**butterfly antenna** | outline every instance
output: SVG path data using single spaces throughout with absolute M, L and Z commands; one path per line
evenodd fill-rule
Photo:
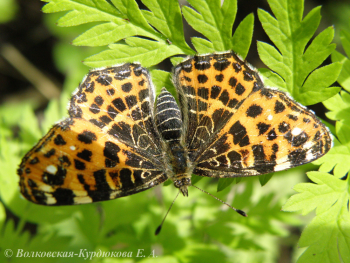
M 155 232 L 155 235 L 158 235 L 160 232 L 162 228 L 162 226 L 166 218 L 172 207 L 180 192 L 178 192 L 178 193 L 174 199 L 168 210 L 161 223 L 157 228 Z
M 223 201 L 217 197 L 213 195 L 194 185 L 192 185 L 192 186 L 205 193 L 211 196 L 222 203 L 235 211 L 239 214 L 245 217 L 247 217 L 247 215 L 244 211 L 237 209 L 233 207 L 227 203 Z

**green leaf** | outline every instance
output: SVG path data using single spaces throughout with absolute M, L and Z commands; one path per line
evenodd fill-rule
M 150 24 L 158 30 L 174 45 L 176 45 L 182 49 L 183 49 L 183 53 L 194 54 L 193 50 L 189 47 L 185 41 L 184 33 L 183 28 L 182 17 L 178 1 L 176 0 L 143 0 L 143 2 L 152 12 L 147 11 L 143 11 L 144 15 Z
M 237 10 L 237 0 L 225 0 L 221 7 L 221 1 L 203 0 L 198 1 L 196 0 L 190 0 L 189 3 L 195 10 L 189 7 L 185 6 L 182 8 L 183 14 L 188 23 L 197 31 L 203 34 L 213 44 L 211 45 L 202 40 L 192 40 L 197 51 L 201 53 L 212 52 L 212 50 L 221 51 L 233 50 L 245 58 L 249 49 L 251 42 L 253 30 L 254 17 L 253 14 L 248 15 L 238 26 L 233 36 L 232 35 L 232 28 L 235 18 Z
M 350 94 L 344 91 L 341 91 L 340 94 L 337 94 L 329 99 L 323 102 L 326 108 L 330 110 L 330 112 L 327 112 L 326 115 L 329 119 L 336 120 L 344 119 L 346 120 L 350 120 Z
M 124 18 L 119 11 L 106 1 L 98 1 L 94 2 L 90 0 L 80 0 L 82 1 L 74 0 L 45 0 L 45 2 L 50 2 L 44 6 L 42 10 L 45 13 L 53 13 L 55 12 L 70 11 L 58 20 L 57 25 L 66 27 L 71 26 L 75 26 L 91 22 L 95 22 L 112 21 L 118 24 L 122 24 Z
M 263 186 L 272 178 L 273 174 L 274 173 L 270 173 L 268 174 L 260 175 L 259 177 L 259 181 L 261 185 L 262 186 Z
M 297 184 L 294 188 L 299 193 L 291 197 L 283 207 L 283 211 L 302 211 L 302 214 L 307 214 L 316 208 L 316 216 L 306 228 L 303 232 L 299 244 L 300 247 L 307 247 L 306 251 L 303 253 L 298 262 L 340 262 L 339 258 L 344 262 L 350 261 L 350 235 L 348 234 L 350 229 L 350 217 L 348 209 L 349 195 L 349 177 L 345 180 L 341 180 L 327 173 L 319 172 L 309 172 L 308 177 L 316 184 L 310 183 Z
M 350 58 L 350 32 L 343 30 L 342 30 L 340 34 L 341 42 L 345 52 L 348 58 L 349 56 Z
M 210 53 L 214 52 L 214 48 L 213 44 L 209 41 L 206 40 L 202 38 L 197 37 L 193 37 L 192 36 L 191 41 L 198 53 L 204 54 L 205 53 Z
M 247 15 L 244 20 L 242 20 L 235 31 L 231 41 L 232 43 L 232 49 L 243 58 L 243 61 L 245 59 L 247 55 L 251 44 L 254 26 L 254 14 L 252 13 L 248 15 Z
M 117 42 L 125 38 L 136 35 L 142 35 L 143 31 L 129 23 L 121 25 L 118 25 L 112 22 L 106 23 L 98 25 L 87 31 L 75 39 L 73 40 L 72 44 L 79 46 L 102 46 Z
M 58 26 L 75 26 L 92 22 L 101 22 L 74 39 L 72 43 L 76 45 L 95 46 L 102 46 L 109 45 L 109 49 L 88 58 L 84 60 L 85 64 L 92 67 L 96 67 L 111 66 L 117 64 L 128 62 L 140 62 L 147 67 L 157 64 L 168 57 L 179 54 L 194 54 L 194 50 L 190 49 L 185 41 L 182 24 L 182 20 L 179 6 L 176 0 L 167 1 L 163 0 L 145 0 L 144 2 L 153 12 L 140 10 L 135 0 L 120 0 L 102 1 L 80 0 L 53 0 L 43 7 L 43 12 L 50 13 L 64 11 L 70 11 L 58 20 Z M 150 24 L 160 31 L 158 33 Z M 127 44 L 121 43 L 124 39 Z M 136 36 L 147 37 L 145 39 Z
M 334 174 L 338 174 L 340 178 L 346 175 L 350 170 L 349 164 L 350 160 L 350 139 L 348 134 L 350 134 L 350 126 L 344 121 L 338 121 L 336 124 L 336 135 L 340 139 L 334 138 L 334 146 L 327 154 L 327 155 L 313 162 L 313 163 L 317 165 L 321 165 L 319 170 L 324 172 L 328 172 L 334 169 Z
M 272 87 L 277 87 L 281 90 L 287 92 L 286 88 L 286 84 L 282 78 L 277 74 L 268 69 L 264 68 L 261 68 L 257 70 L 259 71 L 259 72 L 263 78 L 263 83 L 264 81 L 265 86 Z
M 219 192 L 223 190 L 229 186 L 234 182 L 236 181 L 236 178 L 220 178 L 217 186 L 217 191 Z
M 275 79 L 276 82 L 280 82 L 282 78 L 286 84 L 281 86 L 281 88 L 288 91 L 296 100 L 305 105 L 311 105 L 327 99 L 333 96 L 339 92 L 340 88 L 336 87 L 329 87 L 337 78 L 341 69 L 341 65 L 337 63 L 329 65 L 317 70 L 315 70 L 332 52 L 335 48 L 335 44 L 331 44 L 334 33 L 334 28 L 330 27 L 321 32 L 311 43 L 307 49 L 306 46 L 316 31 L 321 19 L 320 12 L 320 7 L 314 8 L 302 20 L 303 12 L 303 1 L 269 0 L 269 4 L 275 16 L 275 17 L 262 10 L 258 10 L 259 19 L 265 31 L 277 48 L 262 42 L 258 42 L 258 51 L 261 59 L 271 70 L 279 75 L 281 79 Z M 264 72 L 271 76 L 272 73 Z
M 342 89 L 339 87 L 334 87 L 324 88 L 329 86 L 335 82 L 342 68 L 340 63 L 334 63 L 329 65 L 322 67 L 313 71 L 307 79 L 303 86 L 300 90 L 299 98 L 299 102 L 303 104 L 315 104 L 319 102 L 325 101 L 327 99 L 332 97 L 337 94 Z
M 109 45 L 110 50 L 104 51 L 96 55 L 90 57 L 85 60 L 84 63 L 85 64 L 92 67 L 100 67 L 108 65 L 115 65 L 128 62 L 139 62 L 145 67 L 149 67 L 157 64 L 164 60 L 165 58 L 181 53 L 181 50 L 177 47 L 173 45 L 169 45 L 165 43 L 143 39 L 136 37 L 132 37 L 125 40 L 128 45 L 122 44 L 113 44 Z
M 169 92 L 174 93 L 175 91 L 174 87 L 171 81 L 171 77 L 170 73 L 165 71 L 159 70 L 151 70 L 151 75 L 154 86 L 155 84 L 156 90 L 156 94 L 158 95 L 163 87 L 165 87 Z
M 332 62 L 340 62 L 342 65 L 342 69 L 340 74 L 337 80 L 340 85 L 347 91 L 350 92 L 350 60 L 346 57 L 344 56 L 340 53 L 336 51 L 335 50 L 332 54 L 331 59 L 332 57 Z

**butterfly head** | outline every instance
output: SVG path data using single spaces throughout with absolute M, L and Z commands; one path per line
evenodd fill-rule
M 191 178 L 187 177 L 182 177 L 184 178 L 180 178 L 174 181 L 174 185 L 177 189 L 178 187 L 180 191 L 184 196 L 188 196 L 188 186 L 192 185 L 191 184 Z

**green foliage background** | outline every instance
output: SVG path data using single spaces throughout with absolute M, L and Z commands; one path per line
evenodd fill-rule
M 342 31 L 340 37 L 345 54 L 335 51 L 334 28 L 329 27 L 315 35 L 321 21 L 320 6 L 304 15 L 304 1 L 268 0 L 272 13 L 258 9 L 258 18 L 273 45 L 258 41 L 258 50 L 260 58 L 267 67 L 259 70 L 266 84 L 288 92 L 300 103 L 310 106 L 321 101 L 329 110 L 327 116 L 335 125 L 325 122 L 334 135 L 334 148 L 324 157 L 311 164 L 275 174 L 270 181 L 272 174 L 253 178 L 212 180 L 208 178 L 193 177 L 196 185 L 214 194 L 223 200 L 248 213 L 248 218 L 243 218 L 203 193 L 191 188 L 189 198 L 179 197 L 172 209 L 159 236 L 154 236 L 154 231 L 159 224 L 177 192 L 173 186 L 162 186 L 131 196 L 112 201 L 78 206 L 62 207 L 47 207 L 35 205 L 21 198 L 18 188 L 18 177 L 15 171 L 23 155 L 44 135 L 54 122 L 66 116 L 66 105 L 70 94 L 86 72 L 86 67 L 79 62 L 83 59 L 86 66 L 95 67 L 138 61 L 145 67 L 149 67 L 157 90 L 164 86 L 174 92 L 170 79 L 170 73 L 156 69 L 157 64 L 169 57 L 174 65 L 186 55 L 218 51 L 233 50 L 245 58 L 248 53 L 252 38 L 255 16 L 251 14 L 241 21 L 231 34 L 237 11 L 237 0 L 227 0 L 221 5 L 219 0 L 188 0 L 189 6 L 180 6 L 177 0 L 141 0 L 149 10 L 140 10 L 134 0 L 49 0 L 42 10 L 46 13 L 60 13 L 48 16 L 48 20 L 58 20 L 57 25 L 63 27 L 76 27 L 71 30 L 51 28 L 61 39 L 55 50 L 58 67 L 66 73 L 66 81 L 60 99 L 52 100 L 44 112 L 44 119 L 39 124 L 31 102 L 18 105 L 6 104 L 0 108 L 0 262 L 78 262 L 83 261 L 106 262 L 275 262 L 280 256 L 280 244 L 294 248 L 292 262 L 350 262 L 349 170 L 350 156 L 350 31 Z M 58 257 L 32 258 L 4 257 L 4 249 L 12 249 L 16 255 L 18 248 L 26 252 L 38 251 L 67 251 L 82 255 L 71 258 Z M 185 41 L 182 16 L 193 29 L 202 34 L 205 38 L 191 37 L 193 49 Z M 91 257 L 86 252 L 121 252 L 132 253 L 132 257 Z M 32 235 L 22 229 L 26 222 L 37 224 L 37 232 Z M 6 218 L 5 207 L 20 219 L 16 228 L 13 221 Z M 73 45 L 93 47 L 89 49 L 77 49 L 68 45 L 69 34 L 77 36 L 73 41 Z M 321 67 L 322 62 L 331 55 L 332 63 Z M 280 212 L 282 205 L 284 211 L 301 213 L 309 216 L 301 217 L 296 213 Z M 310 182 L 301 184 L 307 171 Z M 300 237 L 292 231 L 297 229 L 303 230 Z M 136 257 L 140 248 L 146 257 Z M 337 81 L 341 87 L 331 85 Z

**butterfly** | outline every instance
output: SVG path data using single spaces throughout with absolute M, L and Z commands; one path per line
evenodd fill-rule
M 265 87 L 258 73 L 231 51 L 189 57 L 173 69 L 173 82 L 177 92 L 178 104 L 170 92 L 163 88 L 155 101 L 155 90 L 149 72 L 138 63 L 127 63 L 111 67 L 91 70 L 84 79 L 71 98 L 69 106 L 69 117 L 56 125 L 25 155 L 18 169 L 20 189 L 25 198 L 37 204 L 50 205 L 67 205 L 88 203 L 109 200 L 137 193 L 149 189 L 170 179 L 183 195 L 187 197 L 192 174 L 217 178 L 254 176 L 287 169 L 311 162 L 324 155 L 332 146 L 332 139 L 328 128 L 318 120 L 314 113 L 296 102 L 287 94 L 276 89 Z

